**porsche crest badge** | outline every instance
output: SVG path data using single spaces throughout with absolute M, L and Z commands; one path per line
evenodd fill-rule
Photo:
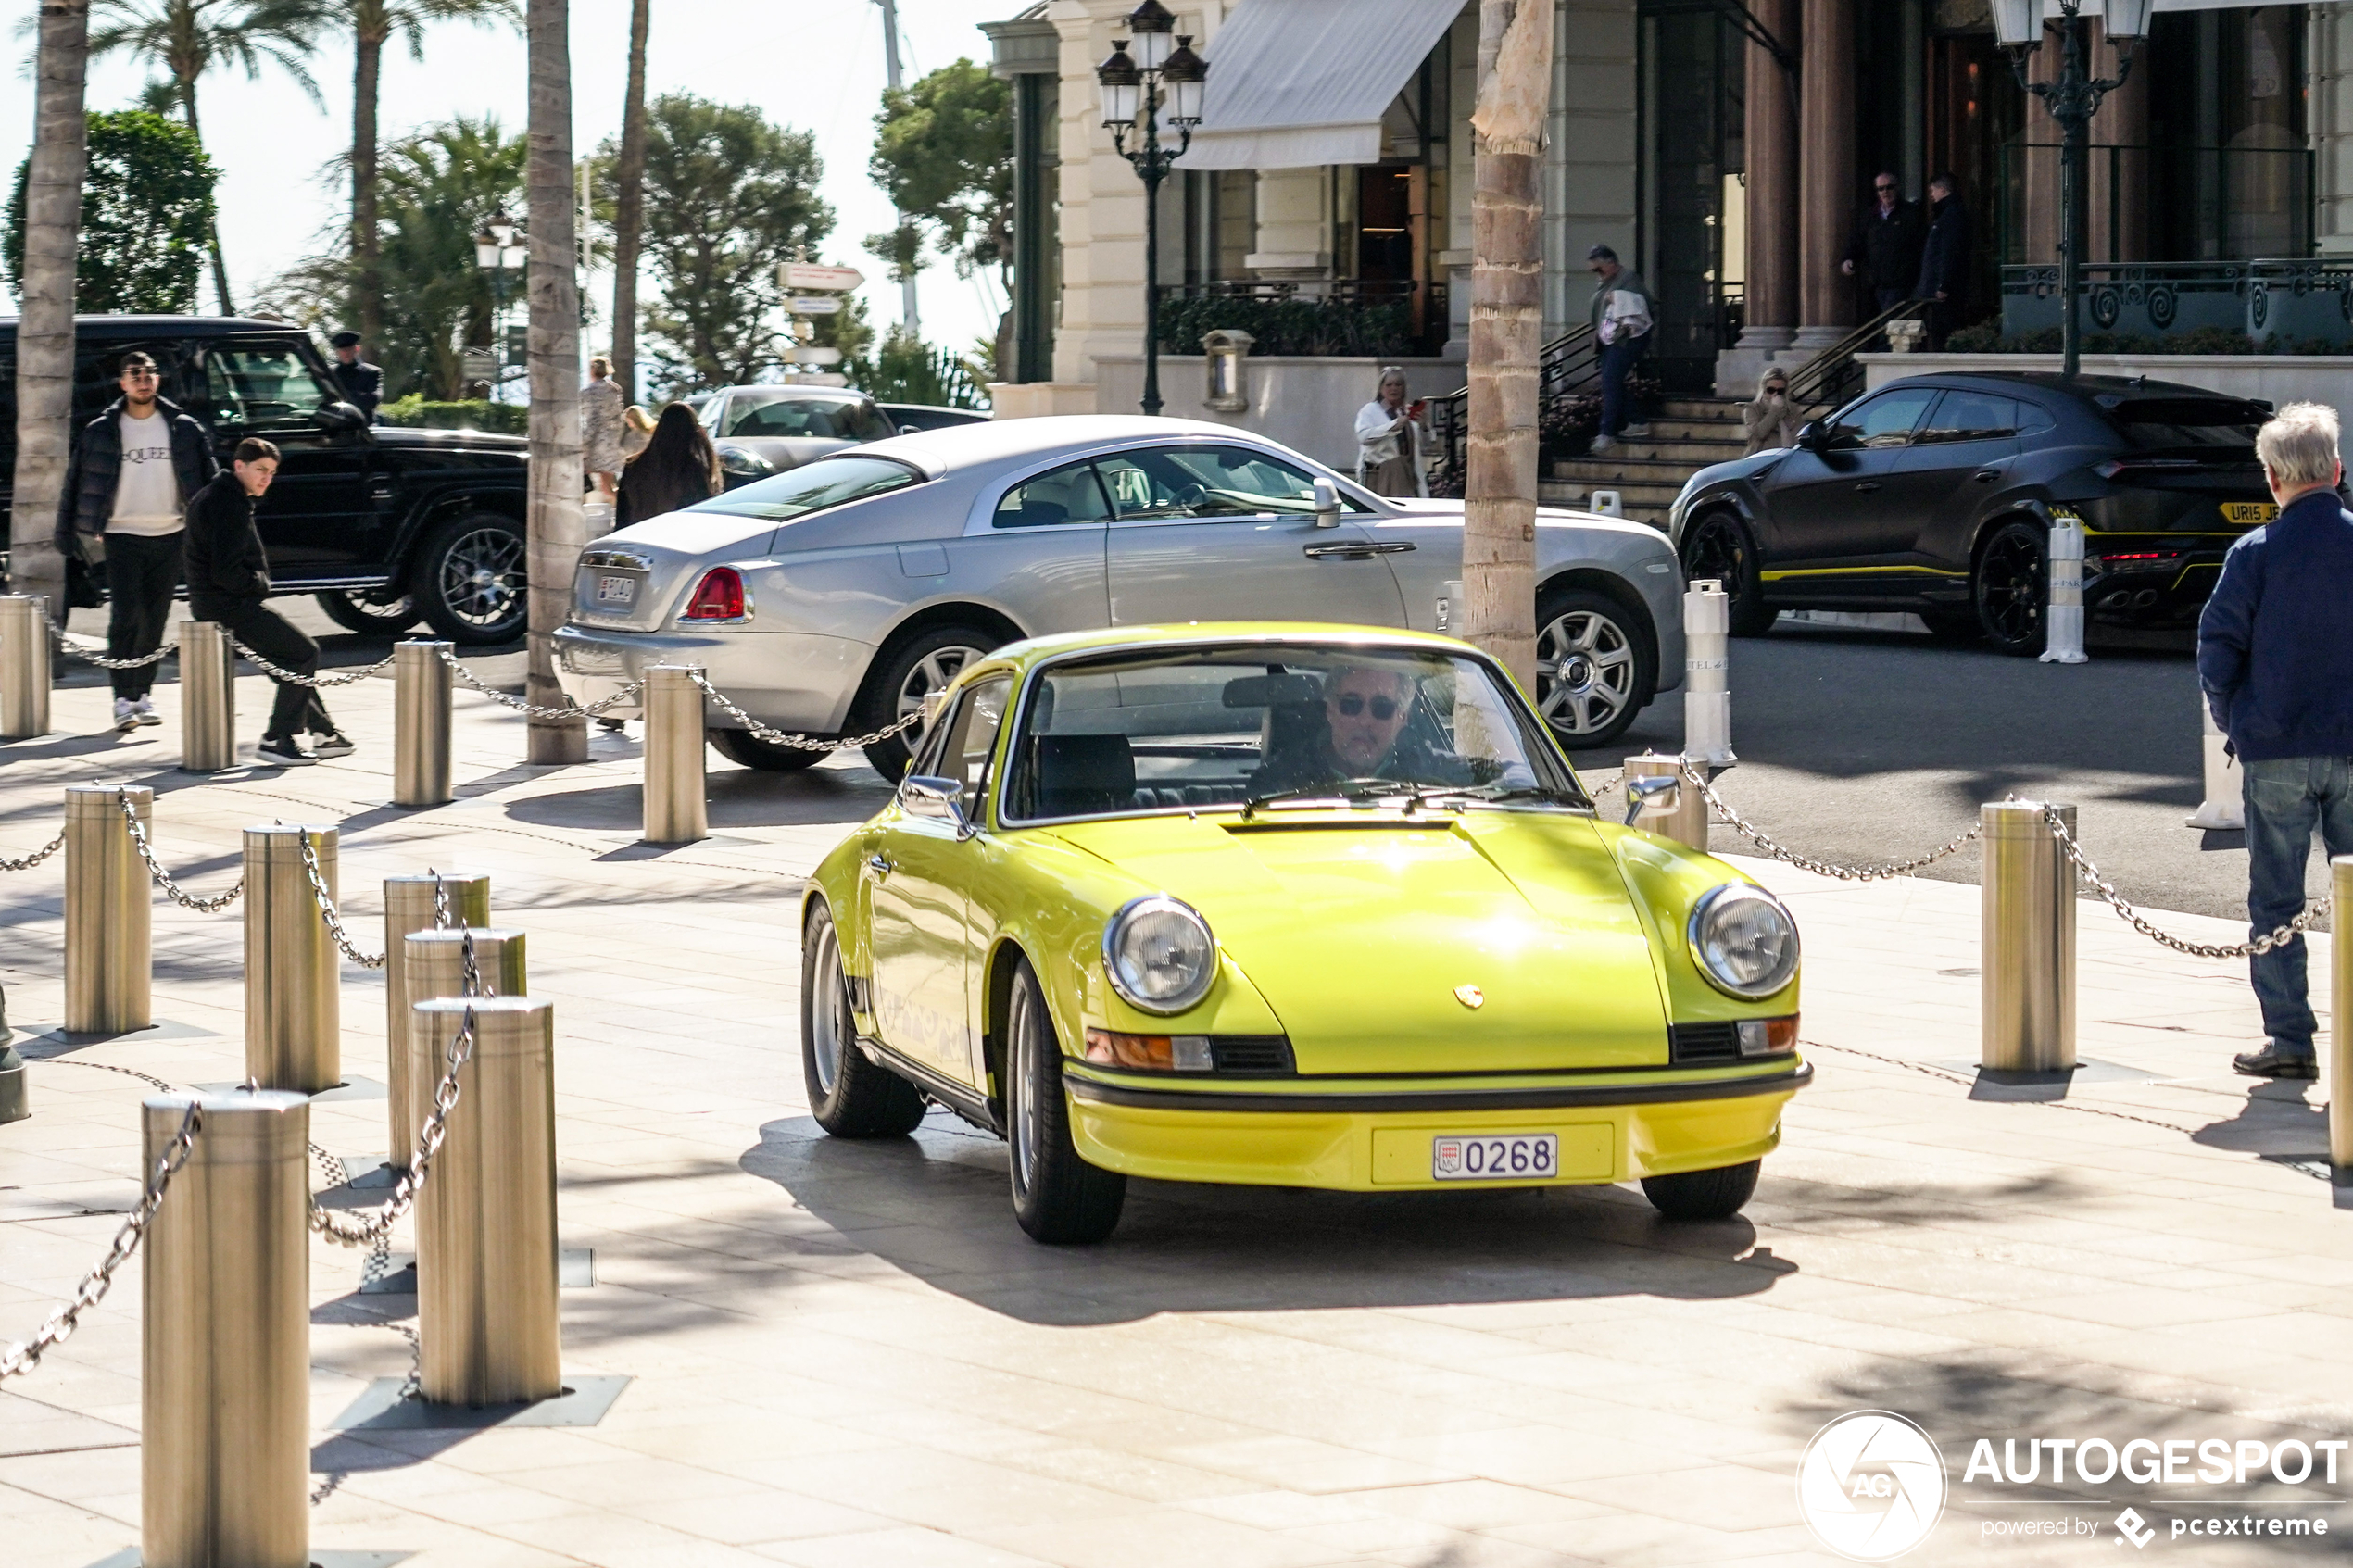
M 1466 984 L 1456 987 L 1453 992 L 1455 998 L 1466 1008 L 1476 1010 L 1483 1006 L 1484 997 L 1481 987 L 1471 984 Z

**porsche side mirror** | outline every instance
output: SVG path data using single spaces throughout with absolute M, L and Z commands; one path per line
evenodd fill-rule
M 1327 477 L 1318 477 L 1314 482 L 1314 525 L 1320 529 L 1338 528 L 1340 519 L 1340 495 L 1335 482 Z
M 1677 809 L 1680 780 L 1672 774 L 1629 778 L 1624 784 L 1629 804 L 1624 825 L 1631 826 L 1640 816 L 1646 814 L 1668 815 Z
M 956 780 L 935 776 L 912 775 L 901 782 L 899 792 L 900 804 L 910 815 L 950 822 L 956 827 L 959 838 L 969 835 L 974 830 L 963 809 L 963 788 Z

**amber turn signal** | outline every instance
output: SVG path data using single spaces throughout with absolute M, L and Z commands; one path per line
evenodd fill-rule
M 1099 1065 L 1152 1071 L 1208 1072 L 1214 1066 L 1209 1038 L 1198 1035 L 1170 1036 L 1126 1034 L 1089 1027 L 1086 1032 L 1085 1060 Z

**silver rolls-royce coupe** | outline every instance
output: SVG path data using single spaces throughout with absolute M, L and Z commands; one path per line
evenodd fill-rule
M 1277 620 L 1459 630 L 1463 502 L 1380 498 L 1300 454 L 1230 427 L 1176 420 L 1072 415 L 998 421 L 900 435 L 847 449 L 600 538 L 581 558 L 571 616 L 555 638 L 561 682 L 575 701 L 605 698 L 652 663 L 702 664 L 714 685 L 771 728 L 819 737 L 867 733 L 915 709 L 971 659 L 1026 635 L 1131 624 Z M 1613 742 L 1655 695 L 1682 682 L 1681 573 L 1667 539 L 1648 525 L 1545 509 L 1537 521 L 1538 707 L 1567 746 Z M 818 755 L 762 741 L 714 709 L 711 744 L 743 765 L 782 771 L 810 765 Z M 902 773 L 909 750 L 896 736 L 866 749 L 887 779 Z

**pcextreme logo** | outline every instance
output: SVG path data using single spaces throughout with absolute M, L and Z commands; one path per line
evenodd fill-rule
M 1941 1518 L 1947 1497 L 1946 1474 L 1940 1450 L 1925 1430 L 1906 1417 L 1875 1409 L 1843 1415 L 1821 1427 L 1808 1443 L 1799 1467 L 1796 1491 L 1801 1515 L 1811 1532 L 1829 1549 L 1855 1562 L 1883 1562 L 1901 1556 L 1925 1540 Z

